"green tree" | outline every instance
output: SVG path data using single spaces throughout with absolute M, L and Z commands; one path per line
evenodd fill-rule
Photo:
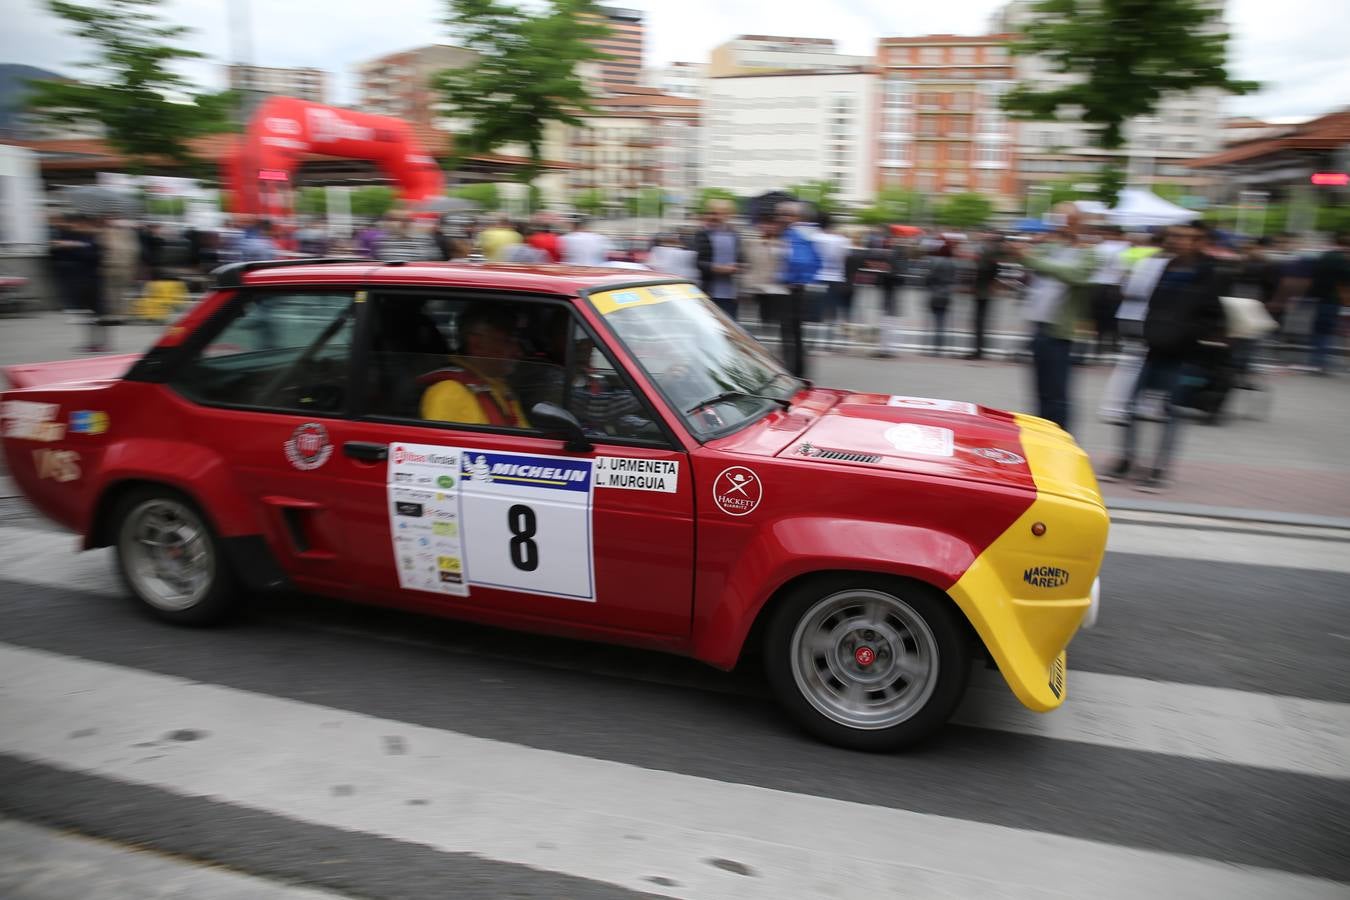
M 607 199 L 603 191 L 596 189 L 587 189 L 579 192 L 572 197 L 571 202 L 575 208 L 589 216 L 594 216 L 603 211 L 607 204 Z
M 713 187 L 706 187 L 699 190 L 697 197 L 696 206 L 692 212 L 702 212 L 706 210 L 710 202 L 714 200 L 726 200 L 735 203 L 739 202 L 738 198 L 735 193 L 725 188 Z
M 976 228 L 987 223 L 994 210 L 994 204 L 982 194 L 967 192 L 949 196 L 939 203 L 935 211 L 935 219 L 940 224 L 963 228 Z
M 480 183 L 461 186 L 453 190 L 450 196 L 470 201 L 484 210 L 496 210 L 501 208 L 500 190 L 495 183 Z
M 859 212 L 859 219 L 865 224 L 877 226 L 881 225 L 911 223 L 918 220 L 923 208 L 923 196 L 916 191 L 892 186 L 883 188 L 878 193 L 874 203 Z
M 1211 87 L 1241 95 L 1258 89 L 1256 82 L 1234 80 L 1226 69 L 1229 35 L 1222 28 L 1222 7 L 1197 0 L 1039 0 L 1032 6 L 1032 17 L 1013 46 L 1014 53 L 1042 57 L 1053 71 L 1077 76 L 1072 82 L 1060 85 L 1019 84 L 1003 98 L 1003 106 L 1022 118 L 1049 119 L 1065 108 L 1079 109 L 1081 120 L 1098 127 L 1101 147 L 1116 150 L 1124 144 L 1123 126 L 1129 119 L 1151 114 L 1164 96 Z
M 813 180 L 800 183 L 789 187 L 787 191 L 799 200 L 810 204 L 815 207 L 817 211 L 824 213 L 833 213 L 837 206 L 837 187 L 833 182 L 825 180 Z
M 96 123 L 104 127 L 109 144 L 133 160 L 163 155 L 185 162 L 195 161 L 187 145 L 196 135 L 230 130 L 230 94 L 191 91 L 189 82 L 173 70 L 174 63 L 201 58 L 205 55 L 173 43 L 188 32 L 187 28 L 163 23 L 156 11 L 162 0 L 106 0 L 95 7 L 62 0 L 48 0 L 48 9 L 68 23 L 73 34 L 93 45 L 93 58 L 81 65 L 91 73 L 88 81 L 34 81 L 26 106 L 48 122 L 67 125 Z
M 327 193 L 325 189 L 320 187 L 307 187 L 300 189 L 297 193 L 295 201 L 295 210 L 297 214 L 304 216 L 325 216 L 327 211 Z
M 542 146 L 546 127 L 551 121 L 579 127 L 582 123 L 577 114 L 591 109 L 591 97 L 578 73 L 578 64 L 605 57 L 592 44 L 609 33 L 593 0 L 551 0 L 529 7 L 491 0 L 447 0 L 446 20 L 458 44 L 479 53 L 479 59 L 467 67 L 440 72 L 434 80 L 435 87 L 456 115 L 469 121 L 468 131 L 455 137 L 457 157 L 496 151 L 504 145 L 516 143 L 526 146 L 529 163 L 521 168 L 520 181 L 531 185 L 542 169 Z
M 381 186 L 360 188 L 351 192 L 350 199 L 350 205 L 353 216 L 365 219 L 375 219 L 384 215 L 395 205 L 396 195 L 393 189 Z
M 642 188 L 635 196 L 629 197 L 625 204 L 631 217 L 660 217 L 663 213 L 665 206 L 664 192 L 660 188 L 654 187 Z

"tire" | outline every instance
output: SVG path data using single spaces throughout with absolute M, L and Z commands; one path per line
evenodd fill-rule
M 206 516 L 195 503 L 178 491 L 162 486 L 146 486 L 129 491 L 117 501 L 114 513 L 114 541 L 118 570 L 123 582 L 140 608 L 154 617 L 177 625 L 202 627 L 223 623 L 236 610 L 236 582 L 222 551 L 222 545 Z
M 765 664 L 769 681 L 782 707 L 807 731 L 827 743 L 855 750 L 882 752 L 903 748 L 925 739 L 941 728 L 954 712 L 965 691 L 971 663 L 971 647 L 967 630 L 951 600 L 930 586 L 908 580 L 859 573 L 810 579 L 788 590 L 774 610 L 765 635 Z

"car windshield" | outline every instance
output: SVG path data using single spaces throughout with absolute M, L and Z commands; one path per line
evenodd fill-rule
M 712 303 L 699 289 L 687 283 L 618 289 L 591 294 L 590 301 L 692 431 L 701 440 L 725 434 L 758 419 L 789 400 L 804 383 L 790 374 L 759 344 Z

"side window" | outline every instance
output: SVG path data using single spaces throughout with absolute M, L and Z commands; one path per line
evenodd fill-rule
M 348 362 L 355 317 L 354 295 L 350 292 L 258 294 L 248 298 L 236 317 L 180 370 L 170 382 L 177 391 L 198 402 L 307 412 L 338 413 L 346 408 L 348 396 Z
M 615 438 L 649 440 L 662 440 L 662 433 L 654 413 L 644 398 L 629 387 L 620 375 L 615 364 L 605 351 L 596 345 L 579 325 L 572 324 L 573 359 L 574 363 L 565 406 L 581 422 L 584 432 L 596 439 Z
M 539 401 L 562 405 L 565 389 L 566 340 L 570 321 L 568 310 L 561 305 L 536 301 L 481 300 L 435 295 L 392 294 L 375 297 L 372 304 L 372 343 L 365 405 L 371 415 L 429 422 L 520 429 L 530 428 L 529 411 Z

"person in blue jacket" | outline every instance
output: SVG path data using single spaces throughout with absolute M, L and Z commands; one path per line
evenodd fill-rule
M 807 301 L 806 288 L 817 280 L 821 264 L 821 259 L 812 234 L 802 223 L 801 205 L 793 202 L 778 204 L 776 214 L 781 224 L 787 247 L 781 279 L 787 290 L 787 299 L 782 308 L 780 321 L 782 350 L 785 365 L 792 374 L 805 379 L 807 363 L 802 331 Z

